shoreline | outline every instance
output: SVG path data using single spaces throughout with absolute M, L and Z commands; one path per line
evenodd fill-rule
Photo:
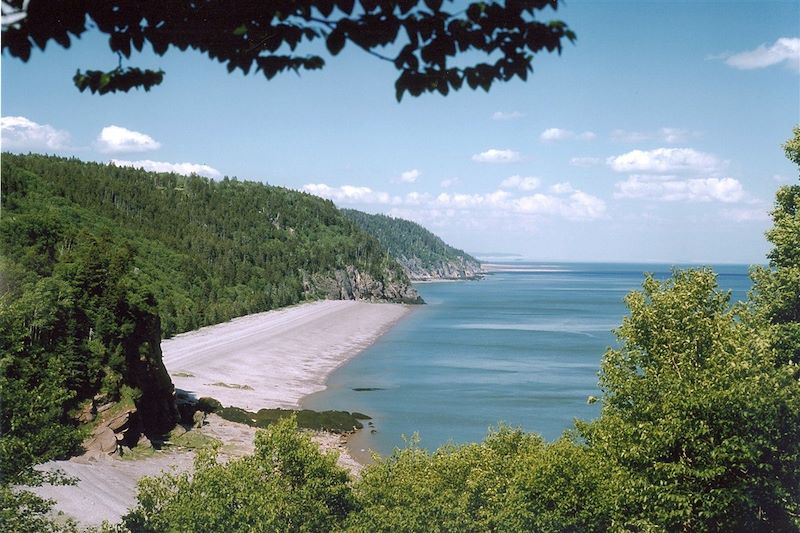
M 199 397 L 208 396 L 218 399 L 223 405 L 257 411 L 262 408 L 299 408 L 304 397 L 325 389 L 328 377 L 332 372 L 368 347 L 392 326 L 411 311 L 410 305 L 334 300 L 323 300 L 238 318 L 231 321 L 182 334 L 162 342 L 163 361 L 176 387 Z
M 323 300 L 237 318 L 227 322 L 180 334 L 161 343 L 164 363 L 176 387 L 199 397 L 212 396 L 223 404 L 256 411 L 262 408 L 301 408 L 303 398 L 325 389 L 331 373 L 370 346 L 396 323 L 411 312 L 413 305 Z M 116 523 L 135 503 L 136 486 L 140 477 L 157 475 L 163 471 L 186 471 L 192 468 L 194 451 L 185 449 L 158 451 L 153 456 L 127 460 L 104 456 L 97 459 L 81 456 L 65 461 L 51 461 L 38 467 L 46 470 L 61 469 L 78 479 L 78 485 L 30 487 L 31 491 L 56 501 L 53 512 L 74 518 L 81 527 L 97 527 L 104 520 Z M 208 423 L 197 431 L 222 441 L 221 460 L 253 452 L 255 428 L 226 421 L 215 415 L 209 415 Z M 358 454 L 349 453 L 348 439 L 353 436 L 322 432 L 312 432 L 312 438 L 324 453 L 333 450 L 339 451 L 339 465 L 357 475 L 366 463 Z

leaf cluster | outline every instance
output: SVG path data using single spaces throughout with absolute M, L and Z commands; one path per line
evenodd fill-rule
M 336 57 L 348 43 L 394 65 L 399 72 L 395 86 L 398 102 L 406 92 L 415 97 L 427 92 L 446 94 L 465 85 L 488 91 L 494 82 L 528 78 L 534 55 L 542 51 L 561 52 L 564 40 L 575 42 L 575 34 L 562 21 L 541 22 L 535 18 L 538 11 L 558 8 L 558 0 L 536 0 L 480 1 L 445 9 L 453 1 L 431 0 L 305 0 L 266 2 L 207 0 L 199 2 L 184 0 L 171 2 L 168 9 L 158 3 L 127 0 L 100 2 L 69 0 L 54 4 L 41 0 L 11 0 L 7 2 L 8 14 L 4 17 L 2 49 L 27 62 L 34 47 L 43 50 L 51 40 L 65 48 L 92 27 L 108 36 L 109 50 L 126 59 L 149 43 L 156 54 L 163 55 L 170 48 L 196 50 L 226 65 L 227 71 L 260 72 L 269 80 L 280 72 L 322 69 L 325 63 L 313 41 L 323 41 L 329 54 Z M 164 72 L 120 68 L 106 72 L 95 70 L 75 74 L 76 86 L 102 94 L 141 87 L 147 89 L 161 82 Z M 486 60 L 469 63 L 482 55 Z

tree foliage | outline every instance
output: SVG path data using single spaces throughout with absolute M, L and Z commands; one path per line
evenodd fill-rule
M 133 531 L 141 532 L 174 531 L 257 531 L 322 532 L 336 530 L 354 506 L 347 472 L 337 466 L 335 454 L 322 454 L 316 444 L 306 435 L 297 431 L 296 420 L 286 417 L 256 435 L 255 454 L 223 463 L 216 462 L 215 452 L 203 452 L 196 457 L 194 474 L 167 474 L 160 477 L 143 479 L 139 484 L 138 504 L 124 519 L 125 525 Z
M 575 35 L 562 20 L 538 21 L 537 12 L 548 8 L 557 9 L 559 0 L 536 0 L 478 1 L 466 5 L 444 0 L 300 0 L 269 2 L 210 0 L 197 1 L 181 0 L 167 4 L 129 0 L 102 2 L 71 0 L 54 3 L 43 0 L 10 0 L 4 3 L 2 49 L 27 62 L 34 47 L 44 50 L 50 41 L 67 48 L 91 27 L 108 36 L 109 50 L 126 59 L 149 43 L 156 54 L 163 55 L 170 47 L 196 50 L 226 65 L 228 71 L 261 72 L 268 80 L 282 72 L 320 69 L 326 64 L 315 42 L 324 43 L 329 55 L 336 56 L 348 43 L 392 64 L 400 72 L 395 85 L 398 102 L 406 92 L 414 96 L 431 91 L 445 95 L 463 85 L 488 91 L 495 81 L 507 81 L 515 77 L 526 81 L 536 52 L 561 52 L 564 40 L 574 42 Z M 161 82 L 163 72 L 120 67 L 107 72 L 92 70 L 75 74 L 76 86 L 101 94 L 141 87 L 147 89 Z
M 623 475 L 617 491 L 620 527 L 699 531 L 789 529 L 797 506 L 796 464 L 800 431 L 800 389 L 795 368 L 783 364 L 744 306 L 728 307 L 729 294 L 718 291 L 715 276 L 709 269 L 676 272 L 672 279 L 660 282 L 648 276 L 641 292 L 630 293 L 626 300 L 630 313 L 617 333 L 622 343 L 621 349 L 607 351 L 602 364 L 601 385 L 604 392 L 602 414 L 597 421 L 579 426 L 588 446 L 606 458 Z

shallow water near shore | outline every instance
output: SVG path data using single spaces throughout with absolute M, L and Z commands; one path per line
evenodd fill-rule
M 597 374 L 603 352 L 616 341 L 611 330 L 619 325 L 626 312 L 622 297 L 629 291 L 640 288 L 644 272 L 653 272 L 660 280 L 670 276 L 671 265 L 643 264 L 567 264 L 515 263 L 513 270 L 496 272 L 477 282 L 431 283 L 416 286 L 428 305 L 422 305 L 361 354 L 335 371 L 328 379 L 328 389 L 303 399 L 303 407 L 318 410 L 332 409 L 363 412 L 373 417 L 372 424 L 351 438 L 350 446 L 354 454 L 371 449 L 385 455 L 404 444 L 403 437 L 418 433 L 423 447 L 433 449 L 447 442 L 460 443 L 483 440 L 488 429 L 502 422 L 541 434 L 550 441 L 572 426 L 574 418 L 591 419 L 599 414 L 599 405 L 587 405 L 588 396 L 599 395 Z M 721 288 L 733 290 L 732 301 L 744 299 L 751 286 L 747 265 L 723 265 L 714 267 Z

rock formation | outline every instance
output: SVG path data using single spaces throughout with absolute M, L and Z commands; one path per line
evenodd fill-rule
M 422 262 L 416 257 L 398 257 L 397 260 L 401 265 L 409 277 L 413 281 L 454 280 L 474 280 L 483 276 L 480 263 L 465 257 L 458 257 L 446 260 L 439 261 L 431 265 L 423 266 Z
M 391 272 L 387 274 L 387 283 L 378 280 L 368 273 L 364 273 L 351 265 L 344 269 L 340 269 L 327 276 L 314 275 L 304 277 L 304 290 L 308 296 L 316 296 L 328 299 L 353 300 L 361 300 L 375 302 L 409 303 L 413 304 L 424 303 L 418 293 L 410 284 L 407 279 L 403 279 L 399 276 L 391 276 Z
M 124 378 L 128 385 L 141 391 L 141 396 L 137 399 L 136 404 L 144 433 L 149 437 L 162 435 L 170 431 L 179 420 L 174 387 L 170 377 L 163 363 L 160 344 L 161 340 L 160 320 L 158 314 L 145 312 L 135 309 L 131 311 L 137 313 L 135 331 L 129 336 L 124 348 L 127 366 Z

